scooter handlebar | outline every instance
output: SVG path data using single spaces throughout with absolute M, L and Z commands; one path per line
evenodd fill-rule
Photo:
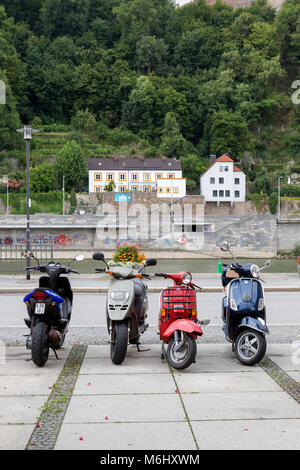
M 166 278 L 167 276 L 167 274 L 161 273 L 155 273 L 154 275 L 158 277 L 162 277 Z

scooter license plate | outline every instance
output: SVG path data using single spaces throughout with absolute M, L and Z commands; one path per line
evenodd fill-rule
M 45 313 L 45 303 L 37 303 L 35 306 L 35 314 L 36 314 L 40 315 Z

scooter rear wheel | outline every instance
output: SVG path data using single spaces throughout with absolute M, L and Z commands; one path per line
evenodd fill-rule
M 255 330 L 248 329 L 242 331 L 237 337 L 235 341 L 235 345 L 234 349 L 236 357 L 242 364 L 251 366 L 257 363 L 264 357 L 266 350 L 267 345 L 265 337 L 263 334 Z
M 128 342 L 128 328 L 127 323 L 114 323 L 111 334 L 111 346 L 110 351 L 112 362 L 116 364 L 121 364 L 124 360 L 126 355 Z
M 38 322 L 35 326 L 32 333 L 32 348 L 31 346 L 32 357 L 33 363 L 39 367 L 44 366 L 48 359 L 49 351 L 49 340 L 48 336 L 49 332 L 49 328 L 47 324 L 43 322 Z
M 168 345 L 167 352 L 167 357 L 168 361 L 172 368 L 178 369 L 182 370 L 190 366 L 195 360 L 196 353 L 197 351 L 197 347 L 195 339 L 190 335 L 188 333 L 184 333 L 184 343 L 182 347 L 177 351 L 175 350 L 176 344 L 174 336 Z

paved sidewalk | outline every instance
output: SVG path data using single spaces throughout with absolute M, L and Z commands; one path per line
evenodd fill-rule
M 70 401 L 56 440 L 55 449 L 74 449 L 121 450 L 152 449 L 167 450 L 184 449 L 188 450 L 207 449 L 300 449 L 300 404 L 283 390 L 284 383 L 279 386 L 261 366 L 247 367 L 240 364 L 235 358 L 229 344 L 198 344 L 197 362 L 184 371 L 171 371 L 166 362 L 160 360 L 160 345 L 143 345 L 151 350 L 138 353 L 133 346 L 129 346 L 127 356 L 123 364 L 118 366 L 111 363 L 108 346 L 88 345 Z M 42 370 L 25 360 L 31 354 L 20 348 L 7 348 L 7 361 L 0 366 L 0 449 L 20 449 L 25 447 L 35 427 L 42 408 L 46 409 L 50 389 L 61 371 L 63 363 L 69 352 L 69 348 L 59 352 L 60 362 L 53 356 Z M 285 371 L 295 380 L 294 385 L 300 395 L 300 342 L 296 344 L 269 344 L 267 353 L 271 360 Z M 47 430 L 40 428 L 39 433 Z

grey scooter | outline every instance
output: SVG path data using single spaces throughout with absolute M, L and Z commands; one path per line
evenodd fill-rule
M 110 352 L 112 361 L 116 364 L 121 364 L 126 356 L 128 342 L 131 344 L 136 344 L 139 351 L 139 339 L 141 334 L 145 332 L 148 326 L 145 322 L 148 308 L 147 287 L 142 281 L 142 278 L 151 279 L 144 271 L 146 266 L 153 266 L 157 264 L 156 259 L 148 259 L 142 267 L 135 268 L 119 266 L 110 266 L 106 263 L 103 253 L 94 253 L 93 259 L 104 262 L 107 268 L 102 269 L 96 268 L 96 272 L 103 272 L 112 276 L 113 278 L 108 290 L 106 310 L 108 332 L 111 338 L 111 345 Z

